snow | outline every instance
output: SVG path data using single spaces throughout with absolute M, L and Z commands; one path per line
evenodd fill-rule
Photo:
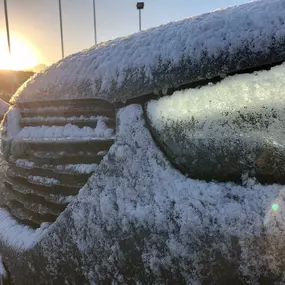
M 11 139 L 17 135 L 21 129 L 19 122 L 20 120 L 21 115 L 20 113 L 20 109 L 14 106 L 12 106 L 9 108 L 9 112 L 7 114 L 7 120 L 4 122 L 3 120 L 1 125 L 2 133 L 5 129 L 7 132 L 5 138 L 10 139 Z
M 15 140 L 26 140 L 49 139 L 76 139 L 80 138 L 80 139 L 84 138 L 103 139 L 107 138 L 109 139 L 113 138 L 114 134 L 114 129 L 108 128 L 104 121 L 98 121 L 96 128 L 85 127 L 81 128 L 75 125 L 69 124 L 62 126 L 50 126 L 25 127 L 15 136 Z
M 206 138 L 215 138 L 222 148 L 226 136 L 235 140 L 240 136 L 243 136 L 243 141 L 248 140 L 253 145 L 268 142 L 281 148 L 285 148 L 284 139 L 285 131 L 285 104 L 284 100 L 285 94 L 285 82 L 284 78 L 285 70 L 285 64 L 283 64 L 272 68 L 268 71 L 261 71 L 250 74 L 242 74 L 228 77 L 215 85 L 211 84 L 197 89 L 188 89 L 181 91 L 174 92 L 173 96 L 166 96 L 148 103 L 147 110 L 151 123 L 159 134 L 166 140 L 177 137 L 177 130 L 179 125 L 183 130 L 180 139 L 184 138 L 187 145 L 181 146 L 184 150 L 188 148 L 193 148 L 192 142 L 202 149 L 201 139 Z M 260 120 L 253 121 L 248 115 L 255 114 L 259 116 Z
M 3 117 L 8 110 L 10 106 L 8 103 L 1 99 L 0 100 L 0 117 Z
M 112 102 L 125 101 L 131 98 L 177 86 L 183 84 L 232 72 L 258 65 L 276 62 L 284 61 L 284 51 L 285 28 L 284 24 L 285 4 L 284 0 L 263 0 L 213 12 L 172 23 L 94 46 L 94 47 L 72 55 L 56 63 L 41 73 L 36 74 L 17 91 L 11 102 L 15 103 L 33 101 L 82 99 L 93 98 L 99 98 L 108 100 Z
M 203 126 L 208 119 L 217 121 L 224 119 L 230 120 L 232 117 L 226 117 L 224 113 L 229 113 L 235 118 L 242 113 L 256 112 L 258 109 L 262 112 L 269 108 L 277 113 L 277 117 L 281 117 L 285 121 L 284 115 L 285 101 L 284 103 L 285 91 L 285 82 L 284 78 L 285 70 L 285 64 L 283 64 L 272 68 L 268 71 L 261 71 L 250 74 L 242 74 L 228 77 L 215 85 L 210 84 L 199 89 L 190 89 L 174 92 L 173 95 L 163 97 L 158 100 L 154 100 L 148 103 L 147 109 L 152 121 L 158 130 L 162 130 L 169 123 L 173 122 L 178 123 L 191 121 L 193 117 L 199 126 Z M 256 129 L 261 128 L 257 124 Z
M 6 278 L 7 277 L 7 273 L 4 266 L 2 256 L 0 256 L 0 278 L 3 277 L 1 278 Z
M 22 118 L 22 122 L 27 123 L 35 122 L 39 124 L 42 123 L 51 123 L 64 122 L 72 124 L 72 122 L 82 122 L 97 121 L 106 122 L 110 119 L 108 117 L 98 116 L 89 116 L 89 117 L 81 115 L 82 116 L 75 117 L 77 116 L 67 117 L 58 117 L 54 116 L 50 117 L 43 117 L 39 116 L 33 117 Z
M 95 171 L 95 169 L 99 166 L 96 164 L 69 164 L 65 165 L 59 165 L 55 168 L 58 172 L 69 173 L 75 173 L 86 174 L 90 174 Z M 47 167 L 46 166 L 44 164 L 43 168 Z
M 26 250 L 33 247 L 43 235 L 46 228 L 46 223 L 43 223 L 39 229 L 34 230 L 29 227 L 18 224 L 10 215 L 7 210 L 0 208 L 0 240 L 15 249 L 20 250 Z
M 70 258 L 68 248 L 60 247 L 64 244 L 75 244 L 80 254 L 85 270 L 86 278 L 93 284 L 103 283 L 106 279 L 123 284 L 135 280 L 144 284 L 143 279 L 152 280 L 152 284 L 164 284 L 163 272 L 176 272 L 170 277 L 182 280 L 189 284 L 196 279 L 197 284 L 208 284 L 210 279 L 215 285 L 220 275 L 232 273 L 247 280 L 251 284 L 258 284 L 259 276 L 274 272 L 284 277 L 283 265 L 284 257 L 281 252 L 284 247 L 285 213 L 285 187 L 280 185 L 261 185 L 252 179 L 245 179 L 243 184 L 206 182 L 191 179 L 174 169 L 155 144 L 145 125 L 142 108 L 137 105 L 131 105 L 120 110 L 118 114 L 119 125 L 117 139 L 99 166 L 60 219 L 53 224 L 54 237 L 41 242 L 51 266 L 54 270 L 59 266 L 61 257 Z M 137 268 L 131 280 L 121 274 L 121 265 L 125 268 Z M 213 266 L 220 263 L 229 264 L 234 272 L 225 273 L 222 268 Z M 279 206 L 277 212 L 272 209 L 273 203 Z M 58 239 L 64 231 L 64 238 Z M 67 226 L 73 225 L 72 232 Z
M 29 181 L 35 184 L 44 185 L 60 185 L 60 181 L 56 179 L 52 178 L 45 177 L 39 176 L 34 176 L 30 175 L 29 177 L 28 175 L 28 181 Z
M 12 139 L 19 133 L 21 128 L 20 125 L 20 118 L 21 116 L 19 108 L 15 107 L 16 106 L 11 106 L 6 114 L 4 119 L 2 120 L 0 128 L 0 133 L 1 141 L 0 139 L 1 149 L 1 155 L 7 158 L 9 156 L 9 152 Z
M 63 173 L 70 174 L 74 173 L 75 174 L 89 174 L 93 172 L 99 166 L 96 164 L 73 164 L 57 165 L 53 165 L 43 164 L 45 165 L 40 165 L 40 168 L 45 169 L 50 169 L 59 173 Z M 37 167 L 37 165 L 35 162 L 24 159 L 17 159 L 16 161 L 16 165 L 17 167 L 21 167 L 27 169 L 32 169 Z
M 132 282 L 121 274 L 120 268 L 137 268 L 132 279 L 143 284 L 143 279 L 152 280 L 153 284 L 164 284 L 163 270 L 176 273 L 170 278 L 177 278 L 189 284 L 199 284 L 211 280 L 214 284 L 223 273 L 223 266 L 215 268 L 214 264 L 230 264 L 234 274 L 238 277 L 245 278 L 251 284 L 259 284 L 259 276 L 274 272 L 284 277 L 283 264 L 285 217 L 285 187 L 280 185 L 261 185 L 252 179 L 245 179 L 243 185 L 198 181 L 185 176 L 173 168 L 155 144 L 145 125 L 142 108 L 138 105 L 131 105 L 120 110 L 117 115 L 119 123 L 117 139 L 90 179 L 55 222 L 50 226 L 35 230 L 17 224 L 4 210 L 0 210 L 0 239 L 14 248 L 29 249 L 37 243 L 47 261 L 46 268 L 55 273 L 64 260 L 71 262 L 75 259 L 73 253 L 79 251 L 83 271 L 90 284 L 101 284 L 107 279 L 122 284 Z M 273 203 L 279 206 L 277 212 L 272 209 Z M 76 251 L 70 251 L 71 246 L 76 248 Z
M 25 169 L 30 169 L 35 167 L 35 162 L 29 161 L 25 159 L 17 159 L 16 162 L 16 166 L 18 167 L 27 168 Z

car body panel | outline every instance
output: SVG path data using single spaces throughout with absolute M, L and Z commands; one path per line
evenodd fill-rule
M 122 106 L 118 103 L 115 140 L 90 178 L 53 224 L 43 224 L 36 230 L 15 221 L 6 210 L 0 209 L 0 253 L 14 284 L 140 284 L 230 284 L 265 284 L 284 281 L 284 187 L 280 185 L 261 185 L 253 179 L 243 181 L 244 185 L 199 181 L 187 177 L 173 166 L 158 147 L 148 128 L 147 122 L 141 105 Z M 256 2 L 204 15 L 164 26 L 104 44 L 68 57 L 35 76 L 19 89 L 12 101 L 20 109 L 26 104 L 36 108 L 44 104 L 55 104 L 69 100 L 76 104 L 77 100 L 95 98 L 115 102 L 123 102 L 146 95 L 146 100 L 150 100 L 152 94 L 163 95 L 168 93 L 167 89 L 181 88 L 185 85 L 246 70 L 277 64 L 285 60 L 283 24 L 285 2 L 280 0 Z M 153 60 L 144 54 L 154 51 L 158 51 Z M 201 36 L 192 41 L 192 31 Z M 152 47 L 151 43 L 156 35 L 160 35 Z M 17 118 L 18 126 L 25 121 Z M 166 41 L 173 35 L 173 42 Z M 8 138 L 13 140 L 17 133 Z M 168 37 L 161 37 L 165 31 Z
M 7 266 L 11 271 L 16 284 L 29 284 L 30 280 L 36 280 L 38 284 L 108 284 L 114 282 L 118 284 L 132 284 L 137 281 L 146 284 L 158 284 L 169 282 L 180 284 L 224 284 L 231 281 L 235 284 L 243 284 L 247 281 L 251 284 L 266 284 L 266 279 L 282 281 L 284 258 L 284 195 L 283 186 L 277 185 L 263 186 L 250 180 L 243 186 L 230 183 L 219 183 L 199 181 L 188 178 L 173 168 L 152 140 L 151 134 L 145 127 L 142 108 L 137 105 L 131 105 L 119 111 L 118 118 L 120 122 L 116 141 L 97 170 L 76 198 L 50 227 L 42 230 L 42 235 L 32 248 L 20 251 L 5 247 L 0 249 L 8 260 Z M 279 210 L 274 212 L 271 207 L 273 203 L 279 204 Z

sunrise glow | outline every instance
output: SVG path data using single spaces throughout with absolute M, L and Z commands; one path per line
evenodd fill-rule
M 11 56 L 9 55 L 6 35 L 3 31 L 0 35 L 0 69 L 26 70 L 33 67 L 39 63 L 38 56 L 35 48 L 27 41 L 23 38 L 17 35 L 11 35 Z

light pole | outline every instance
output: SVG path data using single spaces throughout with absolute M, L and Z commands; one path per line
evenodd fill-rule
M 8 13 L 7 0 L 4 0 L 4 6 L 5 14 L 6 30 L 7 36 L 8 48 L 10 59 L 10 69 L 12 69 L 11 55 L 11 51 L 10 36 L 9 26 Z
M 93 0 L 93 10 L 94 24 L 94 33 L 95 45 L 97 45 L 97 36 L 96 21 L 96 9 L 95 0 Z
M 61 46 L 62 58 L 64 58 L 64 46 L 63 37 L 63 33 L 62 18 L 62 11 L 61 4 L 61 0 L 59 0 L 59 11 L 60 25 L 61 41 Z
M 141 31 L 141 11 L 144 7 L 144 2 L 137 2 L 136 6 L 139 11 L 139 31 Z

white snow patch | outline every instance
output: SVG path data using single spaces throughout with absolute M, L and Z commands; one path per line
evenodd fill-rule
M 50 122 L 48 123 L 57 122 L 62 122 L 71 123 L 75 121 L 89 122 L 90 121 L 99 121 L 106 122 L 110 119 L 108 117 L 100 116 L 86 116 L 82 115 L 80 116 L 63 117 L 51 116 L 46 117 L 36 116 L 23 118 L 22 121 L 26 123 L 36 122 L 39 123 L 43 123 Z
M 45 164 L 38 166 L 35 162 L 24 159 L 17 159 L 16 161 L 16 165 L 17 167 L 21 167 L 27 169 L 31 169 L 39 167 L 43 169 L 50 169 L 60 173 L 74 173 L 89 174 L 95 171 L 96 167 L 97 169 L 98 164 L 73 164 L 57 165 L 53 165 Z
M 33 247 L 44 234 L 45 230 L 47 226 L 44 222 L 39 229 L 34 230 L 27 226 L 21 225 L 16 222 L 10 215 L 7 210 L 0 208 L 0 237 L 1 241 L 16 249 L 22 250 L 26 250 Z
M 97 139 L 113 138 L 114 130 L 107 127 L 103 121 L 99 121 L 95 129 L 89 127 L 85 127 L 81 128 L 77 126 L 69 124 L 62 126 L 50 126 L 52 127 L 45 126 L 29 127 L 25 127 L 19 132 L 15 138 L 15 140 L 26 140 L 49 139 L 74 139 L 83 138 L 87 139 L 89 138 L 94 139 L 99 138 Z
M 30 175 L 29 177 L 28 175 L 28 180 L 33 183 L 35 183 L 41 185 L 59 185 L 60 183 L 60 181 L 56 179 L 52 178 L 45 177 L 39 176 L 34 176 Z
M 25 168 L 28 169 L 34 168 L 35 164 L 34 162 L 26 160 L 27 159 L 17 159 L 16 162 L 16 166 L 19 167 Z
M 75 172 L 73 173 L 89 174 L 95 171 L 98 166 L 98 164 L 69 164 L 65 165 L 58 165 L 55 167 L 58 172 L 71 173 Z M 49 166 L 44 165 L 43 168 L 47 167 L 47 168 L 51 167 Z
M 98 155 L 101 156 L 99 155 L 103 156 L 107 154 L 107 151 L 100 151 L 96 154 Z

